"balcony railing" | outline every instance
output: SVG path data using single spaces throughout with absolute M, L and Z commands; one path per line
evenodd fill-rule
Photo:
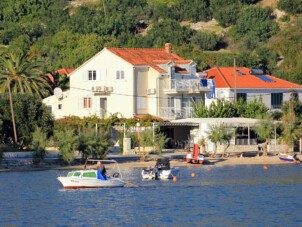
M 164 89 L 165 93 L 169 94 L 170 93 L 179 93 L 183 92 L 194 93 L 198 93 L 202 91 L 210 91 L 212 87 L 212 79 L 166 79 L 164 82 Z
M 191 118 L 193 114 L 193 108 L 191 107 L 178 108 L 172 107 L 161 107 L 160 110 L 160 117 L 170 119 L 178 119 L 187 118 Z

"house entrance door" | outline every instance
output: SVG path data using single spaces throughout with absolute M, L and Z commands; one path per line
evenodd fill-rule
M 107 98 L 100 98 L 100 116 L 101 118 L 105 118 L 106 117 L 107 109 Z

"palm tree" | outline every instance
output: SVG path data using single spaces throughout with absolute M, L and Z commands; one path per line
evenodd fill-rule
M 259 119 L 261 120 L 255 125 L 254 129 L 260 139 L 265 140 L 262 147 L 263 149 L 263 156 L 267 156 L 268 152 L 267 149 L 268 151 L 267 147 L 270 139 L 274 134 L 275 129 L 273 120 L 271 116 L 267 114 L 268 115 L 265 115 L 263 119 Z
M 50 94 L 50 90 L 51 88 L 48 79 L 44 73 L 43 68 L 42 62 L 37 60 L 34 56 L 30 56 L 29 54 L 25 53 L 13 52 L 15 53 L 7 53 L 1 56 L 0 57 L 0 93 L 4 93 L 11 89 L 12 93 L 26 93 L 35 94 L 42 98 Z
M 301 122 L 299 125 L 299 120 L 295 113 L 294 109 L 294 105 L 295 99 L 292 94 L 291 92 L 291 97 L 288 103 L 289 107 L 287 113 L 283 115 L 282 119 L 281 117 L 282 122 L 282 126 L 283 130 L 281 136 L 282 141 L 287 145 L 286 148 L 285 153 L 289 152 L 290 147 L 293 147 L 294 143 L 294 141 L 300 139 L 301 137 L 302 127 Z
M 229 126 L 225 126 L 221 124 L 220 127 L 220 132 L 222 136 L 222 141 L 219 141 L 222 143 L 228 145 L 224 148 L 222 156 L 223 158 L 225 155 L 226 150 L 229 148 L 231 139 L 232 139 L 234 135 L 233 131 L 231 131 Z
M 225 152 L 230 145 L 230 140 L 231 140 L 233 136 L 233 132 L 230 130 L 229 129 L 230 127 L 223 124 L 218 124 L 220 125 L 214 124 L 216 125 L 210 125 L 210 130 L 207 132 L 208 136 L 206 137 L 214 143 L 214 150 L 213 157 L 215 157 L 217 150 L 217 143 L 226 144 L 228 145 L 224 148 L 222 155 L 223 158 L 225 154 Z
M 285 153 L 288 153 L 291 146 L 292 148 L 294 144 L 294 141 L 299 139 L 301 134 L 301 124 L 299 127 L 298 122 L 296 116 L 290 113 L 288 113 L 282 117 L 282 126 L 283 130 L 281 136 L 281 140 L 287 145 L 286 148 Z

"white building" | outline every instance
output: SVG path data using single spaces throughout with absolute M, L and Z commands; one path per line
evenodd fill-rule
M 171 44 L 167 43 L 164 48 L 105 48 L 71 73 L 69 74 L 70 78 L 70 90 L 63 92 L 59 89 L 54 90 L 55 95 L 44 99 L 43 102 L 50 107 L 55 118 L 61 118 L 67 116 L 77 116 L 82 117 L 94 115 L 101 117 L 107 117 L 118 112 L 120 116 L 128 118 L 138 115 L 143 115 L 148 114 L 159 117 L 169 119 L 192 117 L 192 102 L 198 103 L 198 100 L 205 102 L 205 94 L 212 91 L 212 80 L 203 78 L 207 75 L 198 71 L 195 62 L 191 60 L 185 60 L 172 52 Z
M 297 84 L 286 81 L 269 75 L 265 75 L 261 70 L 254 70 L 244 67 L 238 67 L 234 69 L 234 67 L 213 67 L 205 72 L 208 79 L 213 79 L 215 82 L 215 94 L 209 92 L 206 99 L 206 105 L 217 99 L 224 99 L 233 102 L 235 97 L 237 99 L 241 98 L 245 101 L 252 101 L 256 98 L 258 99 L 262 96 L 262 100 L 267 107 L 273 111 L 280 110 L 283 101 L 288 101 L 291 94 L 300 99 L 302 98 L 302 86 Z
M 249 101 L 262 97 L 263 102 L 272 110 L 280 110 L 283 101 L 289 100 L 291 93 L 301 99 L 302 86 L 269 75 L 265 75 L 259 70 L 253 70 L 243 67 L 215 67 L 203 72 L 199 72 L 194 61 L 184 59 L 172 52 L 171 44 L 167 43 L 164 48 L 105 48 L 75 70 L 69 74 L 70 78 L 70 90 L 63 92 L 59 89 L 55 89 L 55 95 L 44 99 L 43 102 L 50 107 L 56 119 L 68 116 L 77 116 L 82 117 L 94 115 L 104 118 L 114 114 L 128 118 L 135 116 L 148 114 L 165 119 L 179 119 L 192 117 L 192 109 L 193 103 L 198 104 L 200 100 L 207 106 L 218 99 L 232 100 L 242 98 Z

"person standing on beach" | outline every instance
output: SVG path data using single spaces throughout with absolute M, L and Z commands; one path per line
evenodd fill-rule
M 103 180 L 107 180 L 106 173 L 106 169 L 104 165 L 99 161 L 97 163 L 97 178 Z

